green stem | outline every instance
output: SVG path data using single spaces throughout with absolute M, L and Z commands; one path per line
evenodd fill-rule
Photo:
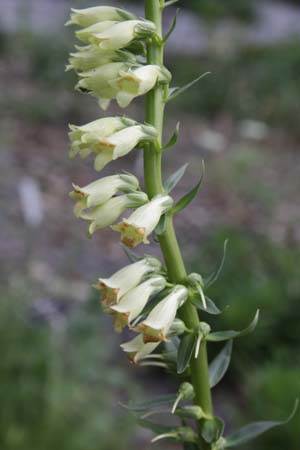
M 166 264 L 170 281 L 174 283 L 180 283 L 184 281 L 187 275 L 184 263 L 174 229 L 172 216 L 168 216 L 166 222 L 166 229 L 159 239 L 162 251 Z M 191 379 L 195 392 L 195 403 L 203 408 L 205 413 L 209 415 L 213 413 L 210 387 L 209 387 L 208 364 L 206 344 L 203 342 L 197 359 L 193 358 L 190 363 L 191 373 Z M 150 144 L 144 151 L 144 171 L 146 191 L 150 198 L 163 192 L 161 168 L 161 153 L 157 149 L 154 144 Z M 165 103 L 166 87 L 158 86 L 147 94 L 146 107 L 146 122 L 155 126 L 159 134 L 159 143 L 162 144 L 162 138 L 164 119 L 164 109 Z M 145 0 L 145 15 L 147 19 L 152 21 L 156 24 L 158 36 L 162 37 L 162 20 L 163 0 Z M 199 324 L 199 319 L 197 310 L 190 302 L 186 302 L 180 310 L 180 316 L 188 328 L 198 328 Z M 148 64 L 163 64 L 163 45 L 153 40 L 148 45 Z M 201 450 L 209 450 L 210 446 L 200 439 Z

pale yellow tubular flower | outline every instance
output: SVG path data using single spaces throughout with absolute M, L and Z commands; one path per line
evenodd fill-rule
M 108 278 L 100 278 L 97 287 L 100 291 L 102 295 L 101 301 L 106 306 L 110 306 L 119 302 L 121 297 L 125 295 L 129 291 L 137 286 L 143 279 L 147 275 L 151 273 L 157 273 L 163 268 L 160 262 L 157 258 L 151 257 L 146 257 L 139 261 L 126 266 Z
M 104 50 L 100 49 L 96 46 L 90 45 L 76 52 L 70 54 L 69 63 L 66 68 L 66 71 L 73 70 L 77 72 L 88 72 L 99 67 L 112 62 L 129 62 L 135 65 L 136 61 L 136 57 L 131 53 L 127 51 L 121 50 L 117 51 L 109 50 Z
M 188 290 L 184 286 L 178 285 L 173 288 L 171 292 L 154 307 L 146 319 L 137 326 L 135 330 L 143 332 L 143 339 L 145 343 L 165 341 L 167 338 L 168 333 L 175 319 L 178 308 L 188 299 Z
M 142 20 L 127 20 L 129 21 L 120 22 L 115 24 L 103 31 L 94 33 L 90 40 L 91 43 L 93 43 L 103 49 L 107 49 L 114 50 L 121 49 L 127 47 L 133 41 L 136 39 L 143 39 L 151 36 L 156 32 L 156 27 L 154 23 L 150 21 Z
M 97 23 L 96 23 L 86 28 L 81 29 L 75 32 L 76 37 L 82 42 L 86 44 L 91 44 L 95 33 L 99 33 L 111 28 L 111 27 L 117 23 L 118 22 L 112 21 L 105 21 Z
M 101 229 L 106 227 L 110 225 L 115 222 L 118 218 L 126 209 L 130 208 L 134 208 L 139 206 L 145 203 L 148 199 L 147 195 L 142 192 L 135 192 L 124 195 L 114 197 L 102 204 L 89 209 L 87 212 L 81 212 L 79 217 L 90 222 L 88 230 L 89 235 L 92 235 L 97 229 Z
M 121 241 L 127 246 L 133 248 L 142 243 L 148 244 L 149 242 L 147 238 L 157 226 L 161 217 L 166 211 L 172 207 L 173 201 L 171 197 L 167 195 L 157 195 L 149 202 L 134 211 L 128 218 L 124 218 L 121 222 L 116 225 L 112 226 L 112 229 L 121 233 Z
M 69 137 L 71 144 L 70 157 L 74 158 L 78 153 L 80 157 L 84 158 L 90 154 L 90 153 L 97 152 L 97 146 L 100 140 L 105 138 L 129 126 L 134 126 L 136 122 L 126 117 L 105 117 L 81 126 L 69 125 L 71 132 L 69 133 Z
M 118 105 L 123 108 L 127 107 L 135 97 L 144 95 L 154 88 L 157 82 L 169 82 L 171 79 L 171 75 L 168 70 L 157 65 L 146 65 L 134 69 L 130 69 L 126 71 L 120 71 L 118 78 L 110 81 L 110 85 L 117 91 L 116 98 Z
M 70 20 L 65 25 L 77 25 L 81 27 L 87 27 L 99 22 L 106 21 L 121 21 L 135 19 L 134 15 L 126 11 L 119 8 L 108 6 L 98 6 L 82 9 L 71 9 L 71 16 Z
M 153 276 L 125 294 L 121 299 L 118 304 L 111 306 L 110 309 L 114 315 L 114 322 L 116 332 L 121 332 L 124 327 L 128 325 L 141 314 L 150 297 L 158 293 L 165 288 L 166 284 L 165 278 L 161 276 Z
M 95 169 L 98 171 L 102 169 L 109 161 L 115 160 L 127 154 L 137 146 L 142 141 L 152 141 L 157 138 L 157 132 L 155 128 L 151 126 L 141 125 L 132 125 L 134 126 L 127 127 L 99 141 L 97 145 L 97 151 L 100 155 L 95 158 Z
M 97 180 L 83 187 L 78 186 L 74 184 L 73 185 L 74 190 L 69 194 L 72 199 L 75 200 L 74 212 L 75 216 L 79 217 L 83 210 L 100 205 L 104 203 L 115 195 L 118 191 L 129 192 L 139 189 L 139 181 L 135 176 L 128 174 L 117 174 Z
M 158 346 L 161 342 L 149 343 L 144 343 L 142 333 L 131 340 L 121 345 L 122 350 L 127 353 L 127 355 L 130 361 L 136 364 L 154 351 Z

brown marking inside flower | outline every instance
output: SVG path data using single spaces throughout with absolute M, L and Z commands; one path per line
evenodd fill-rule
M 115 145 L 107 141 L 99 141 L 99 144 L 104 147 L 109 148 L 114 148 L 115 146 Z

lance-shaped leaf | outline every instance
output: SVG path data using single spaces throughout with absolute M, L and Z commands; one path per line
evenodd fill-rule
M 156 228 L 155 229 L 155 234 L 158 236 L 162 235 L 165 232 L 166 228 L 166 214 L 162 215 Z
M 142 413 L 149 410 L 168 404 L 173 403 L 177 395 L 171 394 L 170 395 L 166 395 L 157 397 L 151 400 L 139 403 L 132 403 L 124 404 L 120 403 L 120 405 L 126 409 L 130 410 L 137 413 Z
M 186 334 L 182 339 L 179 346 L 178 350 L 177 369 L 177 373 L 180 374 L 184 372 L 187 368 L 189 364 L 191 358 L 194 353 L 195 348 L 198 336 L 198 334 L 194 333 L 190 333 L 192 334 Z
M 256 327 L 258 322 L 259 316 L 259 311 L 258 309 L 253 320 L 248 327 L 243 330 L 239 331 L 230 330 L 210 333 L 206 338 L 207 341 L 219 342 L 243 336 L 252 332 Z
M 185 92 L 186 91 L 193 86 L 203 78 L 208 75 L 210 74 L 210 72 L 206 72 L 195 79 L 189 83 L 179 88 L 179 87 L 172 89 L 170 89 L 168 98 L 166 101 L 167 103 L 174 99 Z
M 187 207 L 194 199 L 198 193 L 202 184 L 204 177 L 204 163 L 202 160 L 203 168 L 203 169 L 201 177 L 198 183 L 197 184 L 190 192 L 185 195 L 172 207 L 171 212 L 173 214 L 177 213 L 181 211 Z
M 223 255 L 221 261 L 221 262 L 217 270 L 210 275 L 206 280 L 205 278 L 205 287 L 207 288 L 211 286 L 212 284 L 216 282 L 220 275 L 224 266 L 225 261 L 226 257 L 227 247 L 228 243 L 228 239 L 226 239 L 224 243 L 223 251 Z
M 231 339 L 224 347 L 221 351 L 214 359 L 209 366 L 209 379 L 210 387 L 212 388 L 218 384 L 221 380 L 225 374 L 229 366 L 231 358 L 233 341 Z
M 169 30 L 165 36 L 163 40 L 163 43 L 166 44 L 176 27 L 178 14 L 179 12 L 179 8 L 177 8 L 172 23 Z
M 162 150 L 165 150 L 173 146 L 177 143 L 179 135 L 180 122 L 178 122 L 176 126 L 175 130 L 169 141 L 163 146 Z
M 166 1 L 164 4 L 164 7 L 167 7 L 175 4 L 178 3 L 179 0 L 168 0 L 170 1 Z
M 297 399 L 294 406 L 293 410 L 289 417 L 285 420 L 281 421 L 265 421 L 252 423 L 244 427 L 230 435 L 225 439 L 225 444 L 224 448 L 232 448 L 248 442 L 273 428 L 287 424 L 291 420 L 292 420 L 296 413 L 298 409 L 299 404 L 299 400 Z
M 222 312 L 209 297 L 205 296 L 205 301 L 206 305 L 204 307 L 203 301 L 201 296 L 198 292 L 194 294 L 192 301 L 198 309 L 212 315 L 218 315 L 222 313 Z
M 214 443 L 218 441 L 222 435 L 224 430 L 224 421 L 220 418 L 215 416 L 210 419 L 206 419 L 203 423 L 201 431 L 201 434 L 204 440 L 209 444 Z
M 184 164 L 184 165 L 169 177 L 164 184 L 164 189 L 166 193 L 170 193 L 176 186 L 178 183 L 182 178 L 189 164 Z
M 169 426 L 163 425 L 156 423 L 150 421 L 145 419 L 139 419 L 138 422 L 138 424 L 142 427 L 150 430 L 156 433 L 162 434 L 167 433 L 173 432 L 174 430 L 174 426 Z

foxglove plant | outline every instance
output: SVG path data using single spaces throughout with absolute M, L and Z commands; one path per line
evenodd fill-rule
M 185 173 L 186 165 L 164 182 L 162 178 L 162 151 L 176 144 L 178 128 L 167 144 L 163 144 L 164 107 L 201 79 L 202 75 L 182 88 L 170 88 L 171 74 L 164 66 L 164 50 L 166 42 L 176 26 L 176 16 L 168 33 L 164 37 L 162 30 L 162 15 L 165 8 L 173 4 L 177 0 L 145 0 L 145 19 L 141 19 L 126 11 L 110 6 L 102 6 L 72 11 L 68 24 L 80 27 L 74 34 L 85 46 L 76 46 L 76 52 L 71 53 L 67 70 L 74 70 L 79 78 L 76 88 L 97 98 L 101 108 L 106 110 L 113 99 L 122 108 L 127 107 L 135 97 L 146 95 L 145 124 L 123 116 L 102 118 L 81 126 L 70 125 L 71 157 L 78 155 L 83 159 L 93 154 L 95 170 L 100 171 L 109 163 L 126 155 L 137 147 L 144 149 L 144 193 L 136 176 L 124 172 L 99 179 L 83 187 L 74 184 L 70 197 L 75 200 L 74 214 L 89 222 L 88 233 L 93 234 L 97 229 L 109 226 L 120 233 L 123 245 L 132 249 L 142 243 L 149 244 L 149 236 L 155 235 L 163 253 L 164 263 L 151 256 L 139 257 L 128 248 L 127 253 L 132 263 L 107 278 L 100 278 L 95 286 L 100 292 L 100 300 L 104 311 L 114 318 L 115 330 L 120 332 L 127 326 L 134 337 L 120 346 L 134 364 L 164 368 L 179 379 L 178 393 L 154 399 L 143 405 L 129 405 L 137 415 L 141 413 L 140 424 L 156 432 L 153 442 L 163 439 L 179 441 L 186 450 L 220 450 L 238 447 L 272 428 L 287 422 L 258 422 L 248 425 L 234 433 L 224 436 L 224 421 L 213 413 L 212 388 L 221 381 L 229 366 L 233 339 L 253 331 L 258 321 L 258 311 L 248 327 L 241 331 L 213 331 L 208 323 L 201 321 L 202 313 L 215 315 L 221 312 L 212 300 L 204 292 L 217 278 L 219 271 L 206 279 L 197 273 L 187 274 L 173 225 L 173 217 L 189 205 L 198 193 L 202 180 L 188 193 L 175 203 L 170 194 Z M 209 364 L 207 353 L 207 343 L 228 341 L 218 355 Z M 148 417 L 167 413 L 177 418 L 177 425 L 162 425 Z M 129 208 L 135 211 L 115 223 Z M 297 405 L 288 420 L 295 414 Z

